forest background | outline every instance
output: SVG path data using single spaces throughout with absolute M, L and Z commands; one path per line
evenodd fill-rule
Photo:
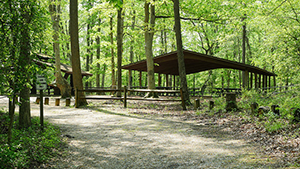
M 180 2 L 182 35 L 184 49 L 190 50 L 240 62 L 260 67 L 278 74 L 277 85 L 298 84 L 299 57 L 300 53 L 299 34 L 299 4 L 296 0 L 276 1 L 255 1 L 251 0 L 243 1 L 238 0 L 230 1 L 210 1 L 186 0 Z M 117 18 L 118 8 L 116 4 L 103 0 L 79 0 L 79 36 L 81 65 L 82 69 L 94 73 L 93 77 L 83 78 L 85 86 L 98 87 L 108 87 L 115 85 L 117 50 Z M 32 41 L 31 53 L 43 53 L 54 57 L 54 42 L 58 42 L 61 62 L 71 66 L 71 57 L 69 27 L 69 2 L 64 0 L 56 1 L 35 1 L 39 12 L 36 16 L 31 35 Z M 122 66 L 123 65 L 146 59 L 145 48 L 145 1 L 127 0 L 122 3 L 123 37 Z M 176 50 L 176 38 L 174 24 L 173 2 L 169 0 L 149 1 L 155 7 L 155 22 L 151 26 L 151 30 L 154 34 L 153 39 L 153 57 L 158 55 Z M 242 85 L 241 72 L 237 70 L 223 69 L 214 70 L 187 75 L 188 87 L 201 87 L 206 81 L 212 87 L 229 87 L 240 88 Z M 49 8 L 50 3 L 60 5 L 59 20 L 58 39 L 54 40 L 54 31 Z M 128 85 L 128 71 L 122 71 L 122 85 Z M 49 83 L 54 81 L 53 71 L 48 71 Z M 143 72 L 143 86 L 147 86 L 147 72 Z M 133 79 L 138 79 L 139 72 L 133 71 Z M 132 86 L 139 86 L 138 81 L 134 80 Z M 7 53 L 2 53 L 4 58 Z M 163 77 L 162 84 L 166 81 Z

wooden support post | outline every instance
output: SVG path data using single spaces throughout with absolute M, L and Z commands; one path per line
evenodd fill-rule
M 161 74 L 159 72 L 158 77 L 158 86 L 161 87 Z
M 60 104 L 60 98 L 56 98 L 55 101 L 55 106 L 59 106 Z
M 262 88 L 261 85 L 261 74 L 259 74 L 258 78 L 259 76 L 258 88 L 262 89 L 260 88 Z
M 44 130 L 44 118 L 43 103 L 43 90 L 40 90 L 40 118 L 41 130 Z
M 176 77 L 177 76 L 173 75 L 173 90 L 176 90 Z
M 267 88 L 267 75 L 264 75 L 264 88 Z
M 200 109 L 200 99 L 195 99 L 194 107 L 196 111 L 199 107 Z
M 256 90 L 258 87 L 258 85 L 257 82 L 258 84 L 257 79 L 257 73 L 254 73 L 254 86 Z
M 139 86 L 142 87 L 142 71 L 140 71 L 139 74 Z
M 180 93 L 182 104 L 183 110 L 187 110 L 186 108 L 185 99 L 184 101 L 183 91 L 181 87 L 180 89 Z
M 250 89 L 254 88 L 253 87 L 253 74 L 254 73 L 250 72 Z
M 265 89 L 264 90 L 265 87 L 265 75 L 262 75 L 262 87 L 264 91 Z
M 124 108 L 127 108 L 127 86 L 124 86 Z
M 71 102 L 70 98 L 66 98 L 66 106 L 70 106 L 70 102 Z
M 45 97 L 45 102 L 44 103 L 45 105 L 49 105 L 49 98 L 47 97 Z
M 169 76 L 170 75 L 166 74 L 166 87 L 169 87 Z
M 132 85 L 132 70 L 129 70 L 128 73 L 128 88 L 130 89 Z
M 249 89 L 249 71 L 247 70 L 245 70 L 245 77 L 244 81 L 245 85 L 244 83 L 245 86 L 244 87 L 245 89 Z

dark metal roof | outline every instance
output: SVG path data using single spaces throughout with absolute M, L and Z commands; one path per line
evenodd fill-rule
M 238 62 L 220 58 L 212 56 L 191 51 L 187 50 L 183 50 L 185 62 L 186 74 L 190 74 L 208 70 L 222 68 L 227 68 L 240 70 L 244 71 L 247 70 L 254 73 L 271 76 L 277 76 L 276 74 L 260 68 Z M 175 75 L 179 75 L 178 66 L 177 55 L 177 51 L 157 56 L 153 58 L 154 62 L 154 72 L 157 73 Z M 122 66 L 122 70 L 123 69 L 142 71 L 147 71 L 146 59 L 141 61 L 137 62 L 127 65 Z
M 39 65 L 44 65 L 49 67 L 53 67 L 54 69 L 55 65 L 55 58 L 52 57 L 48 55 L 44 54 L 36 54 L 40 60 L 34 60 L 35 63 Z M 73 71 L 71 66 L 61 63 L 61 71 L 68 74 L 72 74 L 73 72 L 71 71 Z M 81 70 L 82 77 L 83 76 L 91 76 L 94 74 Z M 44 61 L 41 61 L 42 60 Z

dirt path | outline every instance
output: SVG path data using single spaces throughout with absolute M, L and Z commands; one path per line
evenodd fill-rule
M 231 134 L 227 133 L 212 125 L 203 124 L 190 121 L 183 121 L 177 118 L 164 118 L 157 116 L 153 116 L 135 115 L 131 113 L 133 109 L 123 109 L 118 106 L 108 108 L 107 106 L 94 106 L 97 108 L 87 109 L 81 109 L 67 108 L 62 106 L 56 107 L 50 101 L 50 106 L 45 106 L 45 118 L 51 122 L 60 126 L 63 133 L 75 137 L 69 139 L 68 149 L 71 154 L 57 163 L 55 168 L 92 168 L 96 169 L 103 168 L 107 169 L 124 168 L 211 168 L 278 168 L 278 164 L 273 160 L 258 154 L 258 149 L 242 140 L 236 139 Z M 32 116 L 39 116 L 39 109 L 38 105 L 32 103 Z M 0 107 L 4 107 L 3 98 Z

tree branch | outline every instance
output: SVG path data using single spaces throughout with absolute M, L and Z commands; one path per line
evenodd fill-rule
M 181 20 L 185 20 L 196 21 L 200 21 L 213 22 L 222 21 L 226 21 L 223 19 L 219 19 L 211 20 L 199 18 L 192 18 L 184 17 L 180 17 Z M 154 16 L 157 18 L 174 18 L 174 16 Z

